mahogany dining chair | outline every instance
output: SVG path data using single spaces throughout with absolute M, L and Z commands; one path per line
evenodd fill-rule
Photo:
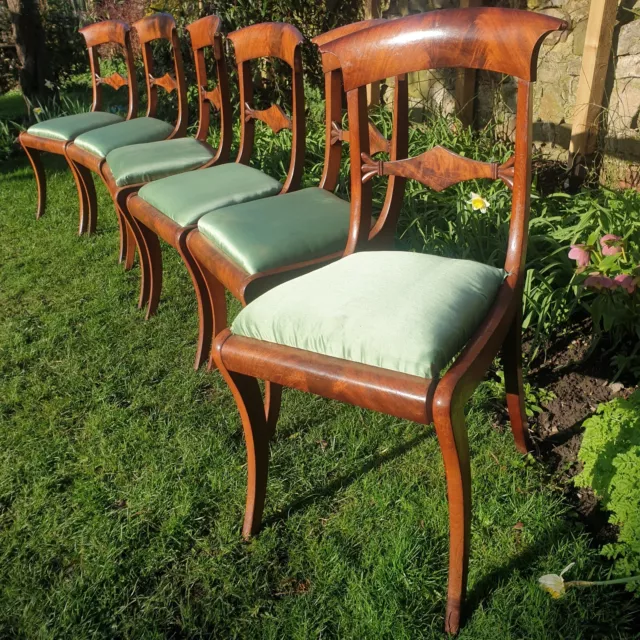
M 202 18 L 187 26 L 194 56 L 198 94 L 199 116 L 195 138 L 187 137 L 123 146 L 109 152 L 100 167 L 100 174 L 112 197 L 115 207 L 124 220 L 128 231 L 132 232 L 135 241 L 127 245 L 127 261 L 133 260 L 133 250 L 136 245 L 140 259 L 142 277 L 139 304 L 140 309 L 147 304 L 149 295 L 148 258 L 141 229 L 132 219 L 127 207 L 127 198 L 141 189 L 145 184 L 191 170 L 208 168 L 228 161 L 232 139 L 231 107 L 223 38 L 220 32 L 221 22 L 219 16 L 211 15 Z M 220 113 L 220 123 L 217 150 L 207 142 L 210 129 L 212 107 Z M 210 90 L 205 55 L 207 49 L 212 49 L 217 81 L 216 87 Z
M 87 204 L 84 224 L 88 234 L 95 230 L 97 219 L 97 199 L 91 172 L 96 173 L 104 180 L 103 171 L 107 155 L 113 150 L 128 145 L 183 137 L 187 129 L 187 102 L 185 76 L 176 24 L 172 16 L 165 13 L 157 13 L 137 21 L 133 26 L 138 36 L 142 49 L 142 55 L 147 91 L 147 102 L 146 115 L 130 121 L 113 124 L 77 136 L 67 147 L 67 154 L 80 176 Z M 160 77 L 154 76 L 154 62 L 151 42 L 164 41 L 170 44 L 174 75 L 166 73 Z M 124 261 L 128 270 L 133 264 L 135 241 L 120 213 L 116 207 L 120 233 L 120 262 Z M 159 87 L 168 93 L 177 92 L 176 122 L 172 124 L 157 118 Z
M 80 29 L 87 45 L 91 72 L 93 98 L 90 112 L 54 118 L 36 123 L 19 135 L 19 141 L 31 164 L 35 174 L 37 189 L 37 209 L 36 218 L 40 218 L 46 211 L 46 176 L 40 155 L 41 151 L 53 153 L 65 157 L 76 183 L 80 202 L 79 235 L 88 231 L 89 194 L 85 190 L 84 185 L 86 178 L 84 169 L 76 167 L 67 154 L 68 147 L 79 135 L 110 125 L 123 122 L 123 118 L 117 114 L 103 111 L 103 85 L 107 85 L 116 91 L 125 86 L 129 89 L 126 121 L 137 117 L 138 105 L 138 96 L 134 61 L 130 38 L 130 26 L 120 21 L 110 20 L 93 24 Z M 123 52 L 127 73 L 126 78 L 117 72 L 105 77 L 100 74 L 100 57 L 98 47 L 101 45 L 114 45 Z
M 141 263 L 143 268 L 140 299 L 147 302 L 147 318 L 156 312 L 162 286 L 162 258 L 159 237 L 177 249 L 189 272 L 196 291 L 201 291 L 205 286 L 199 271 L 195 269 L 186 245 L 186 240 L 201 216 L 213 210 L 293 191 L 299 187 L 304 159 L 305 133 L 305 118 L 301 50 L 303 37 L 295 27 L 282 23 L 262 23 L 241 29 L 228 35 L 234 46 L 240 92 L 240 145 L 236 161 L 162 179 L 148 184 L 119 204 L 132 226 L 137 225 L 136 239 L 140 243 L 139 251 L 147 256 Z M 292 74 L 292 101 L 290 118 L 277 103 L 264 110 L 255 109 L 253 103 L 252 62 L 268 57 L 279 59 L 288 65 Z M 289 167 L 284 184 L 249 165 L 253 149 L 256 120 L 261 120 L 276 133 L 285 128 L 293 131 Z M 210 352 L 212 319 L 208 307 L 199 304 L 200 334 L 195 361 L 196 369 L 208 358 Z
M 343 142 L 349 141 L 350 132 L 342 130 L 342 86 L 340 69 L 334 57 L 322 56 L 325 79 L 325 162 L 319 186 L 210 211 L 201 217 L 187 238 L 187 250 L 195 262 L 204 286 L 195 287 L 199 308 L 206 317 L 200 324 L 201 347 L 199 353 L 201 361 L 208 355 L 212 338 L 227 326 L 226 289 L 244 305 L 275 285 L 318 268 L 341 257 L 349 235 L 349 203 L 333 193 L 339 177 Z M 386 231 L 386 227 L 395 225 L 401 202 L 399 190 L 405 178 L 395 177 L 390 180 L 384 205 L 372 232 L 377 246 L 388 246 L 394 239 Z M 391 145 L 369 121 L 366 129 L 372 153 L 385 151 L 394 161 L 407 155 L 407 137 L 400 135 Z M 315 43 L 328 42 L 370 28 L 384 20 L 370 20 L 356 23 L 333 30 L 314 39 Z M 401 105 L 408 105 L 407 80 L 403 77 L 395 79 L 394 100 Z M 273 411 L 280 403 L 275 394 L 270 400 Z
M 503 8 L 472 8 L 434 11 L 393 20 L 322 45 L 321 52 L 341 68 L 347 99 L 350 136 L 351 200 L 348 240 L 341 260 L 275 287 L 248 304 L 214 342 L 214 360 L 234 394 L 243 425 L 248 459 L 248 484 L 243 534 L 246 538 L 259 532 L 266 494 L 270 440 L 279 414 L 271 401 L 282 385 L 424 424 L 434 423 L 444 462 L 448 498 L 450 533 L 449 566 L 445 628 L 450 634 L 458 632 L 466 589 L 471 529 L 471 472 L 464 406 L 497 354 L 502 352 L 509 417 L 517 449 L 524 453 L 528 448 L 521 366 L 521 311 L 529 217 L 532 135 L 532 84 L 535 80 L 538 50 L 546 34 L 566 28 L 566 22 L 543 14 Z M 392 77 L 435 68 L 472 68 L 514 76 L 517 86 L 515 153 L 505 163 L 467 159 L 438 146 L 410 159 L 372 160 L 367 125 L 366 84 Z M 366 251 L 379 224 L 372 226 L 372 176 L 414 179 L 437 191 L 470 179 L 502 180 L 512 192 L 512 210 L 504 269 L 475 262 L 400 251 Z M 392 146 L 408 134 L 407 102 L 394 101 Z M 266 403 L 260 391 L 258 379 L 268 382 Z M 206 251 L 193 252 L 199 264 Z M 400 184 L 394 188 L 395 196 L 404 189 Z M 230 278 L 218 268 L 221 277 Z

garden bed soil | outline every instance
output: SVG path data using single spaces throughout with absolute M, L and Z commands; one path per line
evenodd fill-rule
M 617 397 L 627 397 L 635 390 L 633 378 L 611 383 L 615 376 L 615 370 L 611 365 L 611 355 L 603 348 L 589 355 L 589 328 L 582 323 L 573 331 L 559 338 L 542 356 L 535 359 L 528 373 L 527 379 L 535 389 L 545 389 L 553 394 L 553 398 L 542 404 L 543 411 L 529 421 L 536 457 L 546 465 L 554 482 L 562 488 L 569 502 L 594 536 L 596 543 L 603 544 L 615 540 L 618 528 L 608 523 L 608 515 L 599 506 L 598 499 L 591 489 L 575 487 L 572 480 L 583 467 L 577 458 L 583 435 L 582 425 L 585 419 L 594 414 L 599 404 L 609 401 Z

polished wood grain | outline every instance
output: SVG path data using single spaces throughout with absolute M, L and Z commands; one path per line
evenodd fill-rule
M 260 58 L 271 57 L 281 59 L 296 71 L 302 71 L 301 60 L 298 54 L 300 46 L 304 40 L 299 31 L 292 25 L 284 23 L 266 22 L 243 28 L 229 34 L 229 38 L 234 45 L 235 57 L 237 65 Z
M 134 61 L 130 38 L 130 27 L 122 21 L 109 20 L 93 24 L 80 29 L 87 46 L 92 82 L 92 102 L 91 111 L 101 111 L 103 101 L 102 85 L 106 84 L 117 90 L 124 86 L 128 86 L 128 96 L 127 119 L 135 117 L 138 107 L 138 96 Z M 84 224 L 87 220 L 87 208 L 93 205 L 93 200 L 86 194 L 92 194 L 91 185 L 85 185 L 86 177 L 83 172 L 75 168 L 67 153 L 68 144 L 64 141 L 54 140 L 33 135 L 23 131 L 18 138 L 31 164 L 36 179 L 37 199 L 36 218 L 40 218 L 46 211 L 46 175 L 41 161 L 40 152 L 47 152 L 64 156 L 69 166 L 77 186 L 80 206 L 80 233 L 84 233 L 88 227 Z M 127 69 L 127 79 L 117 72 L 106 77 L 101 77 L 99 56 L 97 47 L 106 44 L 112 44 L 122 48 Z
M 158 78 L 149 75 L 149 81 L 151 85 L 160 87 L 164 89 L 169 94 L 178 89 L 176 80 L 173 76 L 166 72 L 164 75 Z
M 494 180 L 502 179 L 508 186 L 512 187 L 513 169 L 512 158 L 502 165 L 496 162 L 482 162 L 461 156 L 440 146 L 436 146 L 416 157 L 397 161 L 374 160 L 369 153 L 361 153 L 362 164 L 361 169 L 363 183 L 369 180 L 374 176 L 399 176 L 416 180 L 438 192 L 462 181 L 485 178 Z
M 392 213 L 371 228 L 372 192 L 369 174 L 388 175 L 399 183 L 386 195 L 397 200 L 406 179 L 417 179 L 433 189 L 473 178 L 502 179 L 512 187 L 512 209 L 505 265 L 507 275 L 487 315 L 443 377 L 430 380 L 235 335 L 226 329 L 215 338 L 213 360 L 232 390 L 241 417 L 247 445 L 248 476 L 247 497 L 243 534 L 247 537 L 258 533 L 266 494 L 270 434 L 275 426 L 267 421 L 258 384 L 259 379 L 332 398 L 426 424 L 433 421 L 443 457 L 449 508 L 449 563 L 445 631 L 453 635 L 459 631 L 466 589 L 471 538 L 471 469 L 464 406 L 497 354 L 503 352 L 509 416 L 518 451 L 526 452 L 528 446 L 521 366 L 521 311 L 530 203 L 532 130 L 532 86 L 540 44 L 548 32 L 565 28 L 566 24 L 554 18 L 521 11 L 488 9 L 444 10 L 393 20 L 321 45 L 321 50 L 335 58 L 328 68 L 342 68 L 347 96 L 351 169 L 351 227 L 345 254 L 365 248 L 379 234 L 386 233 L 398 221 Z M 470 67 L 502 71 L 516 75 L 517 90 L 515 154 L 506 164 L 469 162 L 443 149 L 433 149 L 412 161 L 401 155 L 407 148 L 408 104 L 403 93 L 393 102 L 394 118 L 389 162 L 373 161 L 367 113 L 366 85 L 393 75 L 406 82 L 406 73 L 441 66 Z M 187 241 L 198 264 L 212 266 L 203 254 L 202 240 L 195 231 Z
M 246 121 L 254 119 L 260 120 L 269 126 L 275 134 L 283 129 L 292 129 L 292 121 L 278 104 L 273 104 L 268 108 L 264 110 L 254 110 L 249 104 L 245 104 L 244 115 Z
M 520 10 L 496 8 L 469 8 L 427 12 L 388 22 L 349 36 L 350 40 L 340 38 L 321 46 L 321 51 L 336 56 L 342 69 L 345 91 L 404 73 L 437 68 L 472 68 L 502 73 L 534 82 L 537 68 L 531 63 L 539 45 L 539 34 L 557 30 L 558 19 L 544 14 L 530 12 L 526 16 Z M 416 46 L 416 39 L 406 37 L 408 27 L 413 33 L 428 34 L 429 40 L 420 39 L 420 46 Z M 349 57 L 349 50 L 358 47 L 360 59 Z M 525 21 L 517 31 L 512 26 L 520 21 Z M 562 30 L 569 26 L 562 20 Z M 388 55 L 392 49 L 394 54 Z

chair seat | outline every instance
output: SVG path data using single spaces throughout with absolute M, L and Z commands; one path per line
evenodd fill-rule
M 215 246 L 251 275 L 260 272 L 320 257 L 344 250 L 347 242 L 350 217 L 350 204 L 321 188 L 309 188 L 274 197 L 255 201 L 214 211 L 200 218 L 198 225 L 200 232 Z
M 78 136 L 90 131 L 107 126 L 123 122 L 123 118 L 115 114 L 96 111 L 54 118 L 41 122 L 37 123 L 28 128 L 27 132 L 32 135 L 36 136 L 65 142 L 75 140 Z
M 168 177 L 145 185 L 139 191 L 138 196 L 183 227 L 196 223 L 201 216 L 215 209 L 277 194 L 281 191 L 282 186 L 278 181 L 251 167 L 236 163 L 228 163 L 205 169 Z
M 252 302 L 238 314 L 230 329 L 235 334 L 426 378 L 435 378 L 470 338 L 486 315 L 506 274 L 504 270 L 471 261 L 396 251 L 372 251 L 353 254 L 327 266 L 275 287 Z
M 75 139 L 74 144 L 80 148 L 100 158 L 104 158 L 113 150 L 127 145 L 164 140 L 172 133 L 174 127 L 166 122 L 154 118 L 142 117 L 106 126 L 94 131 L 90 131 L 79 136 Z
M 193 138 L 180 138 L 154 142 L 130 145 L 113 150 L 106 156 L 106 160 L 118 187 L 155 181 L 169 176 L 201 167 L 214 157 L 214 153 L 211 147 Z

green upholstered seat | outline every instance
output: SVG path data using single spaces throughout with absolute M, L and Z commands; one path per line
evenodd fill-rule
M 327 191 L 319 188 L 310 188 L 282 195 L 250 202 L 240 205 L 216 210 L 200 218 L 198 228 L 207 239 L 246 271 L 251 274 L 319 257 L 343 250 L 347 242 L 350 214 L 350 204 Z
M 40 122 L 35 124 L 28 128 L 28 133 L 37 136 L 65 142 L 74 140 L 78 136 L 90 131 L 110 125 L 123 122 L 123 118 L 115 114 L 103 112 L 89 112 L 55 118 Z
M 280 192 L 282 186 L 278 181 L 251 167 L 236 163 L 229 163 L 165 178 L 145 185 L 139 191 L 138 196 L 183 227 L 196 223 L 201 216 L 216 209 L 274 195 Z
M 387 369 L 429 378 L 436 377 L 473 334 L 487 313 L 505 276 L 503 270 L 475 262 L 400 251 L 372 251 L 353 254 L 315 271 L 275 287 L 252 302 L 239 313 L 232 325 L 235 334 Z
M 130 145 L 113 150 L 106 156 L 106 160 L 118 187 L 149 182 L 201 167 L 214 157 L 213 150 L 207 145 L 193 138 L 181 138 L 154 142 Z
M 141 117 L 103 127 L 99 129 L 82 134 L 75 139 L 74 144 L 80 148 L 100 158 L 106 157 L 108 153 L 118 148 L 129 145 L 166 139 L 172 132 L 174 127 L 166 122 L 153 118 Z

